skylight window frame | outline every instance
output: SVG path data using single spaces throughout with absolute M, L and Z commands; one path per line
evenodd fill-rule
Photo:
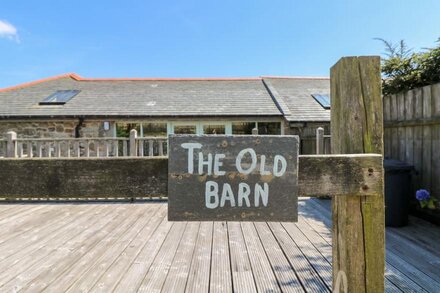
M 324 109 L 329 110 L 331 109 L 331 103 L 330 96 L 327 94 L 312 94 L 312 96 L 315 100 L 317 102 L 321 105 Z
M 45 106 L 52 105 L 63 105 L 65 104 L 73 98 L 80 93 L 80 90 L 74 90 L 70 89 L 72 90 L 58 90 L 53 93 L 47 97 L 42 101 L 39 102 L 39 105 Z M 57 97 L 57 95 L 62 95 L 62 97 Z

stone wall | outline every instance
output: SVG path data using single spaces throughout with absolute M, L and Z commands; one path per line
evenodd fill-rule
M 74 137 L 75 131 L 76 121 L 33 121 L 16 121 L 12 122 L 0 122 L 0 136 L 5 138 L 8 131 L 14 131 L 17 133 L 17 137 L 22 138 L 57 138 Z
M 5 138 L 8 131 L 15 131 L 18 138 L 62 138 L 75 137 L 75 129 L 79 124 L 79 120 L 66 120 L 64 121 L 8 121 L 0 122 L 0 137 Z M 102 121 L 85 121 L 80 124 L 79 131 L 80 137 L 112 137 L 114 132 L 113 131 L 114 123 L 110 123 L 110 129 L 105 132 Z

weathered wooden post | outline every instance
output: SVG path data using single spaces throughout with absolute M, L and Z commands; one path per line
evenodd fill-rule
M 132 129 L 130 130 L 129 141 L 129 155 L 132 156 L 137 156 L 137 148 L 136 143 L 137 135 L 137 131 L 136 129 Z
M 17 157 L 17 149 L 16 142 L 17 136 L 16 132 L 12 131 L 8 131 L 6 135 L 7 141 L 7 149 L 6 156 L 9 157 L 13 157 L 13 158 Z
M 384 232 L 384 197 L 383 188 L 376 195 L 362 196 L 358 193 L 351 196 L 335 196 L 332 201 L 333 219 L 333 288 L 343 288 L 344 278 L 348 288 L 347 292 L 384 292 L 385 247 Z M 332 136 L 331 145 L 333 154 L 383 153 L 383 117 L 381 91 L 380 57 L 345 57 L 339 60 L 331 69 L 331 130 Z M 361 188 L 365 191 L 371 188 L 365 182 Z M 371 168 L 371 174 L 377 171 Z M 383 177 L 381 183 L 383 185 Z
M 318 127 L 316 130 L 316 154 L 324 154 L 324 130 L 322 127 Z

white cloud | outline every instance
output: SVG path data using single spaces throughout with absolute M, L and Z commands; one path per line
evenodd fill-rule
M 8 22 L 4 20 L 0 20 L 0 37 L 6 38 L 12 40 L 16 40 L 14 41 L 19 42 L 19 38 L 17 29 L 15 26 Z

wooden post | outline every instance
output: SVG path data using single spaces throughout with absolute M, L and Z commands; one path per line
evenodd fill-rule
M 137 156 L 137 149 L 136 145 L 137 135 L 137 131 L 136 129 L 132 129 L 131 131 L 130 129 L 129 144 L 129 156 Z
M 7 149 L 6 156 L 9 157 L 13 157 L 13 158 L 17 157 L 17 149 L 16 142 L 17 136 L 16 132 L 12 131 L 8 131 L 6 135 L 7 141 Z
M 335 196 L 332 201 L 333 224 L 333 289 L 339 288 L 343 292 L 384 292 L 385 244 L 383 176 L 379 179 L 382 187 L 377 195 L 369 196 Z M 348 154 L 371 153 L 383 154 L 383 117 L 381 91 L 380 57 L 346 57 L 339 60 L 331 69 L 331 130 L 332 136 L 331 145 L 333 154 Z M 365 182 L 362 188 L 367 191 L 370 187 Z
M 324 154 L 324 128 L 320 127 L 319 126 L 316 130 L 316 154 Z

